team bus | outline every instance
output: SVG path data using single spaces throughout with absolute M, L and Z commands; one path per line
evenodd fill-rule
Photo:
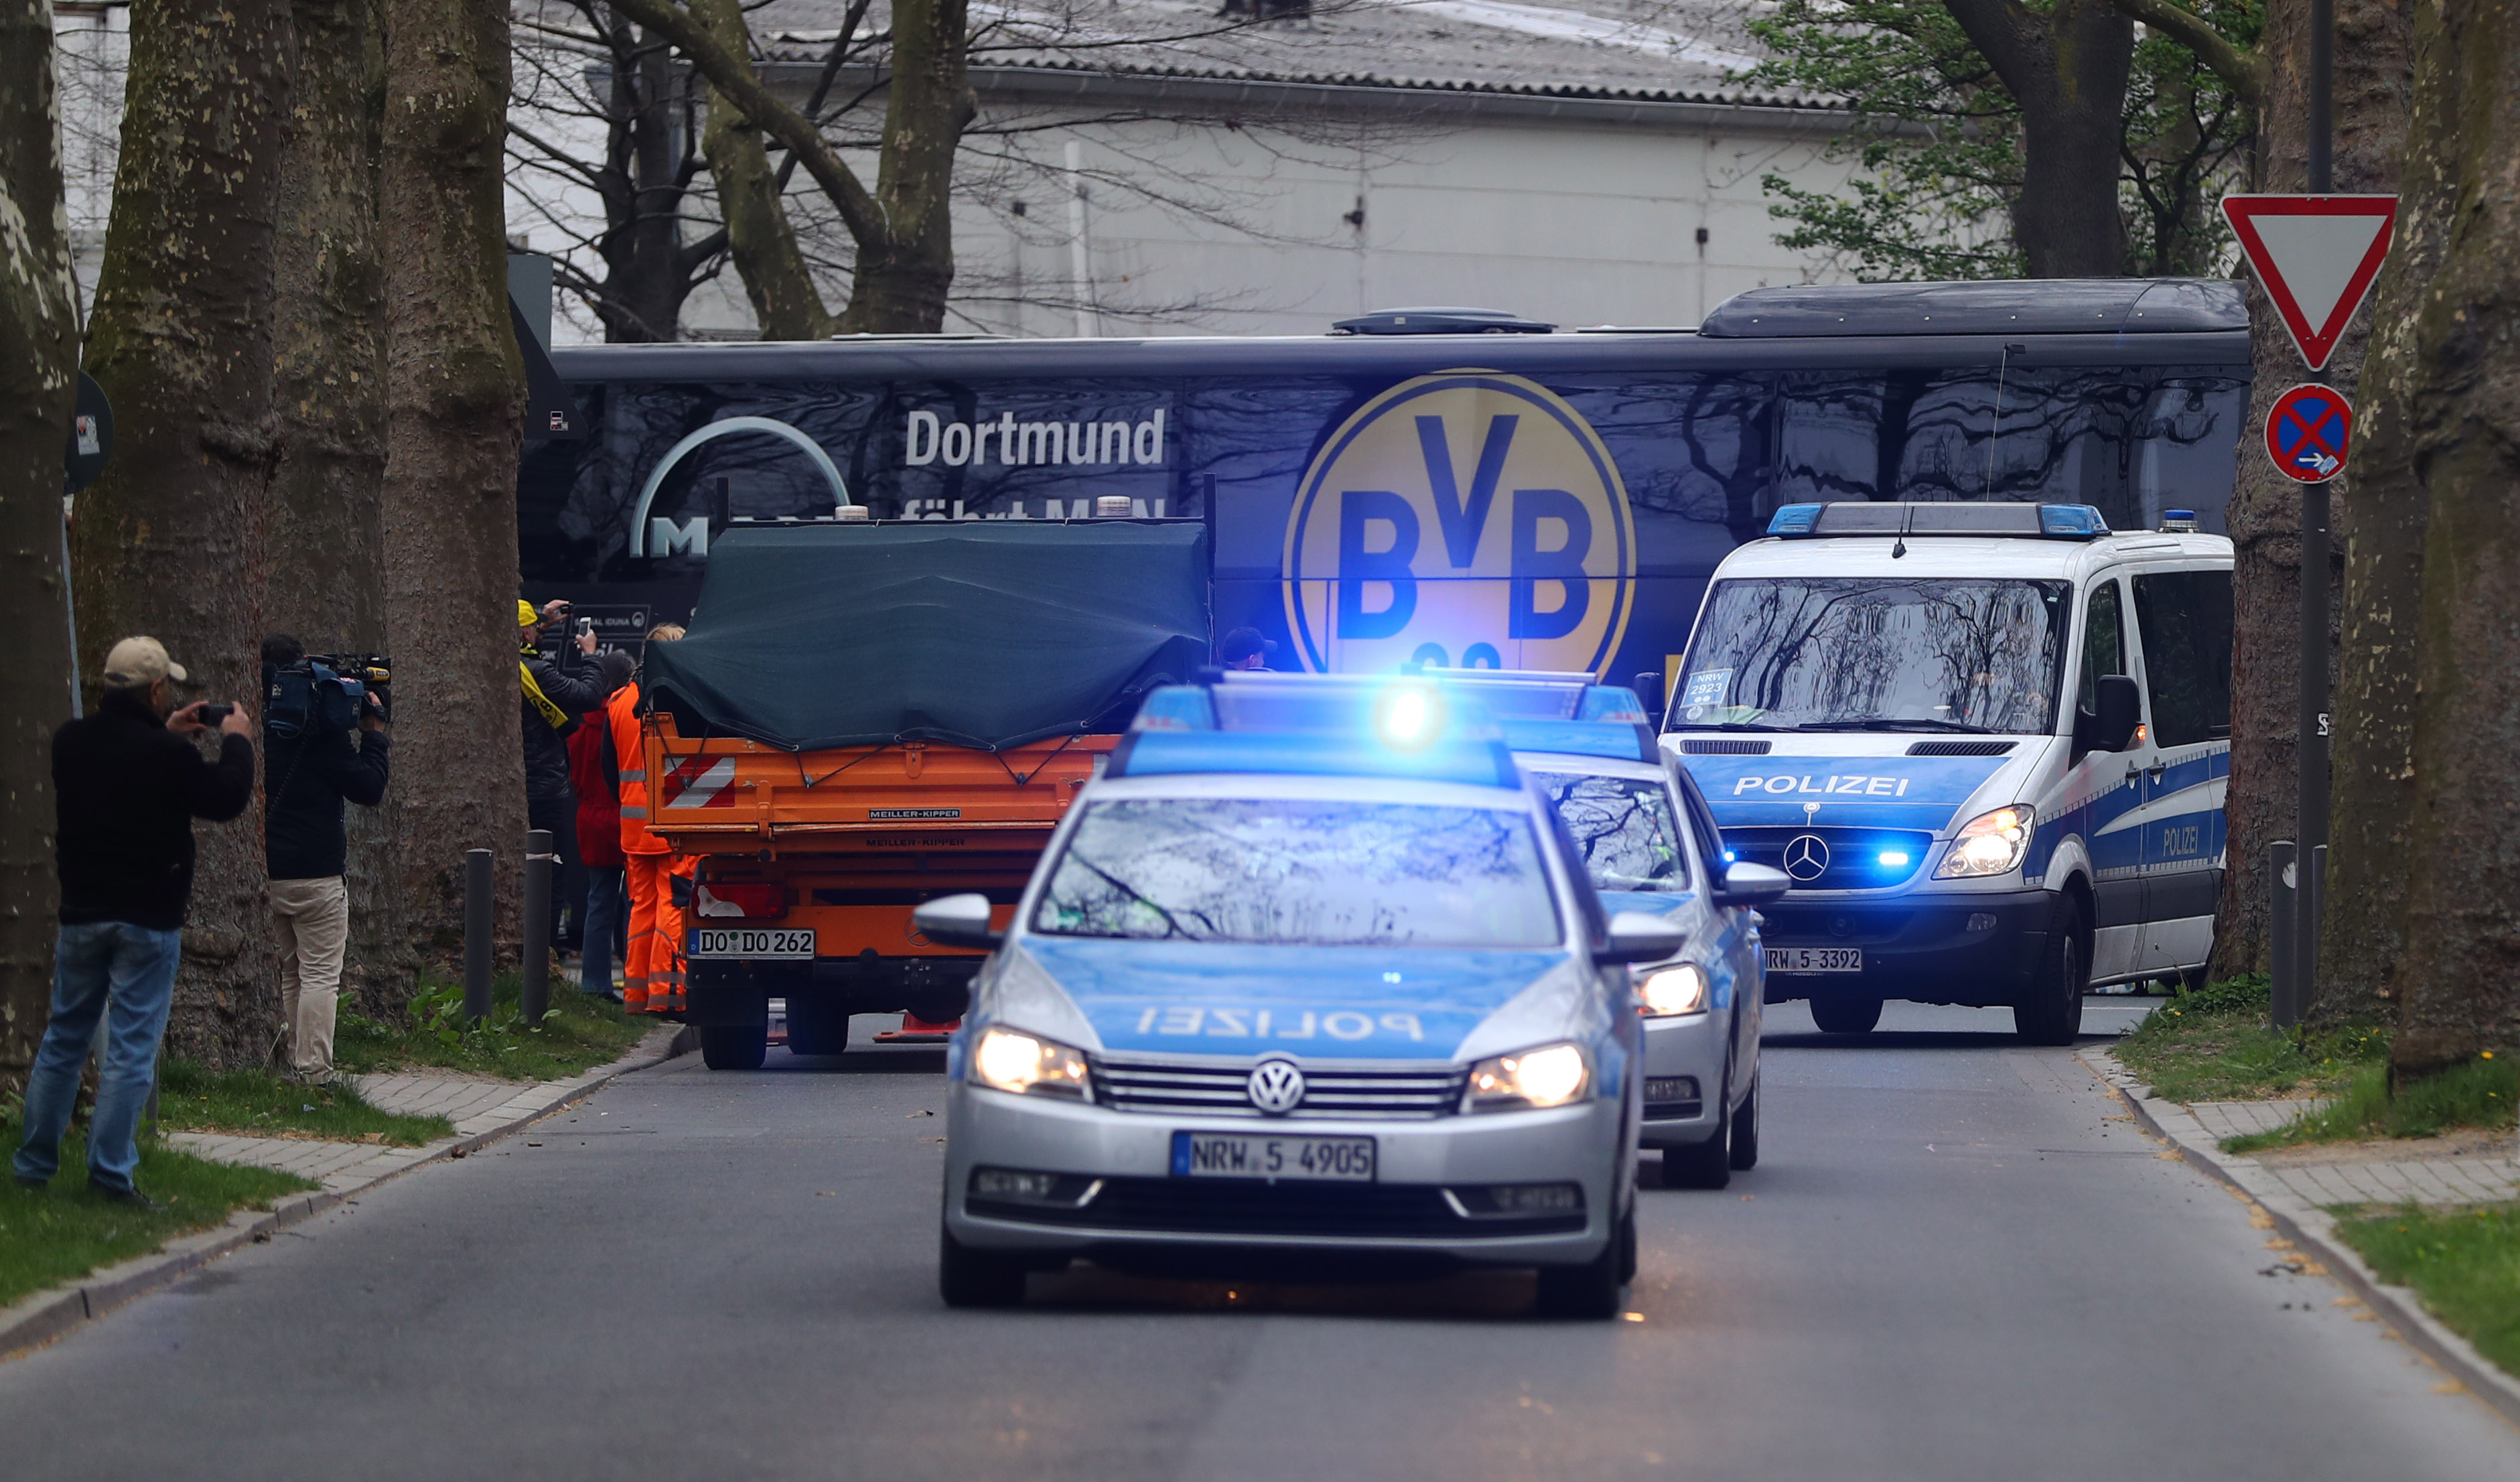
M 617 641 L 689 612 L 713 541 L 735 522 L 852 517 L 890 520 L 1193 518 L 1209 525 L 1216 630 L 1253 627 L 1275 646 L 1270 668 L 1302 671 L 1385 671 L 1406 663 L 1595 673 L 1625 682 L 1644 670 L 1672 673 L 1714 567 L 1784 506 L 1846 501 L 2021 501 L 2096 507 L 2114 528 L 2151 528 L 2174 506 L 2221 532 L 2248 389 L 2247 319 L 2236 284 L 2221 280 L 2118 280 L 1777 288 L 1738 294 L 1693 329 L 1562 331 L 1480 311 L 1388 311 L 1315 337 L 1034 340 L 941 337 L 561 348 L 552 355 L 569 406 L 550 419 L 571 435 L 529 443 L 520 478 L 521 567 L 535 598 L 564 597 Z M 881 643 L 872 632 L 817 641 Z

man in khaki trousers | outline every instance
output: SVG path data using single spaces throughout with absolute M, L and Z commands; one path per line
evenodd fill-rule
M 281 949 L 290 1071 L 310 1085 L 329 1085 L 339 1078 L 333 1064 L 335 1023 L 347 936 L 345 801 L 373 807 L 382 801 L 387 784 L 389 736 L 376 696 L 356 694 L 321 662 L 310 662 L 297 639 L 277 633 L 263 640 L 267 888 Z

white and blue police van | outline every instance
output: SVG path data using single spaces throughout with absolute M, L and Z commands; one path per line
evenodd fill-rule
M 1782 869 L 1793 888 L 1764 913 L 1767 1001 L 1806 1000 L 1822 1032 L 1868 1032 L 1888 999 L 2012 1009 L 2018 1033 L 2030 1043 L 2068 1044 L 2079 1031 L 2085 992 L 2097 985 L 2201 974 L 2225 863 L 2224 798 L 2229 763 L 2230 542 L 2173 510 L 2159 530 L 2117 533 L 2088 505 L 1836 503 L 1779 509 L 1765 538 L 1733 551 L 1715 572 L 1669 698 L 1660 744 L 1693 775 L 1720 823 L 1731 857 Z
M 978 894 L 927 902 L 915 919 L 929 938 L 994 948 L 948 1054 L 948 1121 L 939 1287 L 954 1306 L 1020 1302 L 1028 1276 L 1084 1257 L 1125 1266 L 1470 1264 L 1537 1268 L 1542 1311 L 1607 1319 L 1635 1266 L 1635 1149 L 1643 1090 L 1631 965 L 1673 960 L 1683 934 L 1659 915 L 1610 915 L 1489 719 L 1431 680 L 1260 675 L 1152 692 L 1105 768 L 1069 809 L 1002 936 Z

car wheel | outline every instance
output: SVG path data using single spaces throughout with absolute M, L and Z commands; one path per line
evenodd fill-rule
M 1729 1100 L 1729 1070 L 1724 1084 L 1718 1088 L 1719 1124 L 1713 1134 L 1702 1143 L 1665 1147 L 1662 1152 L 1660 1182 L 1665 1189 L 1721 1190 L 1731 1181 L 1730 1150 L 1733 1121 Z
M 1734 1114 L 1731 1129 L 1729 1165 L 1732 1171 L 1747 1171 L 1756 1167 L 1759 1156 L 1761 1083 L 1754 1075 L 1752 1086 L 1741 1106 Z
M 766 1059 L 767 1022 L 761 1024 L 700 1026 L 700 1046 L 704 1063 L 712 1070 L 747 1070 L 760 1068 Z
M 2080 1032 L 2085 995 L 2091 966 L 2086 956 L 2083 909 L 2077 896 L 2061 895 L 2053 916 L 2038 974 L 2024 1001 L 2014 1008 L 2017 1036 L 2026 1043 L 2047 1046 L 2071 1045 Z
M 1822 1033 L 1852 1035 L 1868 1033 L 1877 1026 L 1885 1002 L 1879 998 L 1852 997 L 1816 997 L 1810 1001 L 1810 1011 L 1817 1026 Z
M 1624 1262 L 1632 1261 L 1635 1247 L 1634 1210 L 1632 1205 L 1597 1258 L 1577 1267 L 1543 1267 L 1538 1274 L 1536 1309 L 1544 1317 L 1597 1321 L 1608 1320 L 1618 1315 L 1625 1283 L 1621 1276 Z
M 791 998 L 788 1002 L 788 1042 L 790 1053 L 802 1055 L 841 1055 L 848 1048 L 849 1016 L 837 1006 Z
M 1026 1268 L 1017 1258 L 966 1246 L 940 1226 L 939 1240 L 939 1292 L 946 1305 L 958 1308 L 1001 1308 L 1020 1305 L 1025 1296 Z

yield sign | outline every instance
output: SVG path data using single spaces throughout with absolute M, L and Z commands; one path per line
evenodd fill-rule
M 2244 253 L 2305 361 L 2313 371 L 2321 370 L 2375 281 L 2389 246 L 2398 202 L 2395 196 L 2230 195 L 2220 202 Z
M 2266 447 L 2277 470 L 2289 477 L 2304 483 L 2324 483 L 2341 472 L 2350 443 L 2354 411 L 2342 394 L 2325 385 L 2307 382 L 2284 391 L 2271 407 L 2265 429 Z

